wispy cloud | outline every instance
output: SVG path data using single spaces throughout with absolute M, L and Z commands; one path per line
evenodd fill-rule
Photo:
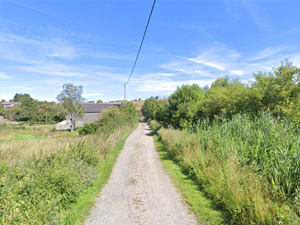
M 209 61 L 204 59 L 194 58 L 194 59 L 192 58 L 188 60 L 201 64 L 202 64 L 209 67 L 215 68 L 219 70 L 224 71 L 225 69 L 226 68 L 221 65 L 212 61 Z
M 254 23 L 255 24 L 260 28 L 266 30 L 271 30 L 271 28 L 268 22 L 265 18 L 266 11 L 262 12 L 260 8 L 259 8 L 256 3 L 260 1 L 250 0 L 225 0 L 225 10 L 227 14 L 236 20 L 240 19 L 242 15 L 241 13 L 241 9 L 245 9 L 248 14 L 252 19 Z
M 234 75 L 241 76 L 245 74 L 245 71 L 241 70 L 231 70 L 230 73 Z
M 259 71 L 266 72 L 271 71 L 273 67 L 279 66 L 281 61 L 287 58 L 297 66 L 300 62 L 300 52 L 295 52 L 296 47 L 286 45 L 269 47 L 255 53 L 249 54 L 245 54 L 234 49 L 231 49 L 223 45 L 218 44 L 217 46 L 202 51 L 201 54 L 193 58 L 187 58 L 181 57 L 161 66 L 161 67 L 168 71 L 176 71 L 177 75 L 184 79 L 184 74 L 186 77 L 186 83 L 190 80 L 201 80 L 200 83 L 204 81 L 211 82 L 215 79 L 223 76 L 238 77 L 242 80 L 248 80 L 252 78 L 254 73 Z M 158 85 L 158 87 L 163 87 L 162 85 Z
M 1 32 L 0 35 L 0 58 L 7 60 L 14 61 L 22 63 L 29 63 L 31 64 L 43 62 L 55 59 L 62 60 L 71 61 L 75 59 L 81 58 L 88 59 L 97 59 L 128 60 L 134 58 L 131 56 L 113 52 L 103 51 L 99 51 L 95 50 L 92 46 L 80 45 L 75 44 L 71 41 L 58 38 L 53 38 L 49 39 L 36 37 L 21 36 L 11 33 L 5 33 Z
M 36 37 L 29 37 L 21 36 L 10 33 L 0 33 L 0 58 L 7 60 L 19 62 L 24 63 L 35 63 L 39 62 L 44 61 L 50 58 L 55 58 L 59 59 L 68 60 L 78 57 L 79 50 L 70 43 L 66 41 L 59 39 L 50 39 L 46 40 L 40 39 Z
M 25 72 L 29 72 L 39 74 L 43 74 L 51 76 L 73 77 L 87 77 L 88 75 L 89 74 L 76 70 L 76 68 L 62 64 L 56 63 L 44 63 L 42 64 L 33 65 L 23 66 L 19 67 L 20 70 Z
M 160 94 L 170 94 L 174 91 L 175 91 L 178 86 L 184 85 L 188 85 L 197 84 L 202 87 L 209 85 L 214 81 L 214 79 L 206 80 L 183 80 L 179 81 L 173 80 L 167 78 L 159 80 L 155 79 L 145 79 L 141 78 L 143 79 L 134 79 L 131 83 L 130 85 L 134 85 L 135 86 L 137 91 L 142 92 L 154 92 Z
M 225 9 L 226 13 L 234 19 L 237 20 L 240 18 L 239 9 L 238 11 L 239 1 L 237 0 L 225 0 Z
M 263 59 L 269 58 L 279 53 L 280 52 L 287 50 L 294 50 L 297 48 L 293 46 L 284 45 L 280 45 L 282 46 L 274 46 L 270 47 L 258 52 L 258 54 L 253 57 L 248 59 L 250 61 L 262 60 Z
M 4 73 L 1 73 L 0 71 L 0 79 L 3 80 L 7 80 L 14 79 L 10 76 L 9 76 Z

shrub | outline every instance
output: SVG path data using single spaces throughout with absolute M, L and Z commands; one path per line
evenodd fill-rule
M 231 120 L 224 119 L 210 123 L 203 121 L 197 126 L 196 131 L 165 129 L 160 129 L 158 132 L 173 158 L 178 161 L 185 171 L 195 178 L 206 192 L 227 211 L 231 214 L 233 223 L 242 224 L 273 224 L 277 223 L 296 224 L 300 222 L 296 214 L 299 213 L 299 200 L 300 166 L 300 156 L 299 151 L 300 135 L 298 130 L 289 120 L 277 120 L 268 113 L 264 113 L 261 117 L 253 120 L 247 115 L 242 116 L 237 115 Z

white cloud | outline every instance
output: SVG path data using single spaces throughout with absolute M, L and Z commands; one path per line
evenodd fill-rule
M 180 79 L 184 79 L 187 83 L 190 80 L 203 80 L 199 83 L 201 84 L 205 83 L 209 85 L 212 79 L 216 79 L 219 77 L 223 77 L 227 75 L 233 79 L 236 75 L 242 80 L 248 80 L 253 78 L 253 74 L 259 71 L 266 72 L 272 71 L 272 68 L 280 66 L 281 61 L 287 58 L 296 66 L 300 66 L 300 52 L 295 52 L 296 48 L 292 46 L 285 45 L 279 46 L 272 46 L 262 50 L 252 55 L 247 55 L 234 49 L 231 49 L 223 45 L 217 44 L 217 47 L 213 47 L 205 50 L 202 50 L 200 55 L 189 58 L 179 57 L 175 60 L 160 66 L 167 71 L 176 71 Z M 167 89 L 166 87 L 155 83 L 157 85 L 157 89 Z M 176 84 L 173 78 L 164 82 L 170 82 L 172 85 Z
M 43 74 L 52 76 L 71 77 L 86 77 L 89 75 L 83 72 L 78 72 L 78 70 L 76 70 L 76 68 L 62 64 L 54 63 L 44 63 L 42 64 L 35 65 L 23 66 L 19 67 L 19 69 L 26 72 L 30 72 L 39 74 Z
M 245 74 L 245 71 L 241 70 L 231 70 L 230 73 L 236 75 L 240 76 Z
M 0 73 L 0 78 L 1 80 L 5 80 L 14 79 L 10 76 L 9 76 L 4 73 Z
M 274 56 L 280 52 L 284 51 L 285 50 L 291 50 L 295 49 L 295 47 L 286 45 L 281 45 L 283 46 L 274 46 L 270 47 L 258 52 L 258 54 L 253 57 L 252 57 L 247 60 L 252 61 L 253 61 L 265 59 Z
M 45 52 L 45 56 L 52 57 L 54 57 L 64 59 L 73 59 L 75 58 L 77 54 L 76 53 L 78 50 L 67 42 L 60 40 L 55 39 L 57 40 L 53 40 L 50 42 L 42 43 Z
M 176 90 L 177 87 L 183 85 L 188 85 L 197 84 L 202 87 L 209 85 L 214 81 L 214 79 L 210 80 L 193 80 L 179 81 L 165 80 L 161 81 L 157 80 L 153 80 L 149 79 L 150 80 L 142 81 L 135 81 L 134 84 L 136 85 L 137 91 L 144 92 L 164 92 L 167 94 L 169 94 Z
M 255 1 L 253 0 L 252 1 L 246 0 L 225 0 L 225 10 L 227 14 L 236 20 L 239 20 L 241 16 L 241 8 L 244 8 L 252 19 L 255 24 L 262 29 L 266 30 L 270 30 L 271 29 L 269 24 L 265 17 L 266 12 L 261 10 L 260 7 L 257 6 Z
M 0 48 L 1 58 L 16 61 L 28 63 L 37 61 L 45 60 L 45 57 L 48 57 L 64 59 L 73 59 L 77 57 L 79 49 L 75 48 L 72 44 L 67 41 L 59 39 L 40 39 L 36 37 L 28 37 L 20 36 L 10 33 L 0 33 Z
M 210 67 L 215 68 L 219 70 L 224 71 L 225 69 L 226 68 L 221 65 L 214 62 L 208 61 L 201 59 L 197 59 L 199 58 L 193 59 L 192 58 L 188 60 L 205 65 Z

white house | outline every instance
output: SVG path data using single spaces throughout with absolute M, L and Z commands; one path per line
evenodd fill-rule
M 11 108 L 15 106 L 16 105 L 23 104 L 20 102 L 2 102 L 1 105 L 5 108 Z

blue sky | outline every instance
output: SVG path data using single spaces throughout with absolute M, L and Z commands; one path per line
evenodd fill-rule
M 128 79 L 145 27 L 153 1 L 149 0 L 44 0 L 0 0 L 0 99 L 10 100 L 17 93 L 29 93 L 34 99 L 51 101 L 55 101 L 64 83 L 72 83 L 76 85 L 83 85 L 84 97 L 90 101 L 100 99 L 107 101 L 123 99 L 123 85 Z M 269 71 L 274 67 L 278 67 L 281 61 L 287 58 L 296 66 L 300 67 L 300 1 L 296 0 L 176 0 L 157 0 L 156 4 L 140 56 L 132 77 L 127 86 L 127 95 L 129 100 L 140 98 L 144 99 L 151 96 L 169 96 L 179 85 L 196 83 L 201 86 L 210 85 L 217 77 L 227 76 L 245 81 L 251 80 L 255 71 Z

